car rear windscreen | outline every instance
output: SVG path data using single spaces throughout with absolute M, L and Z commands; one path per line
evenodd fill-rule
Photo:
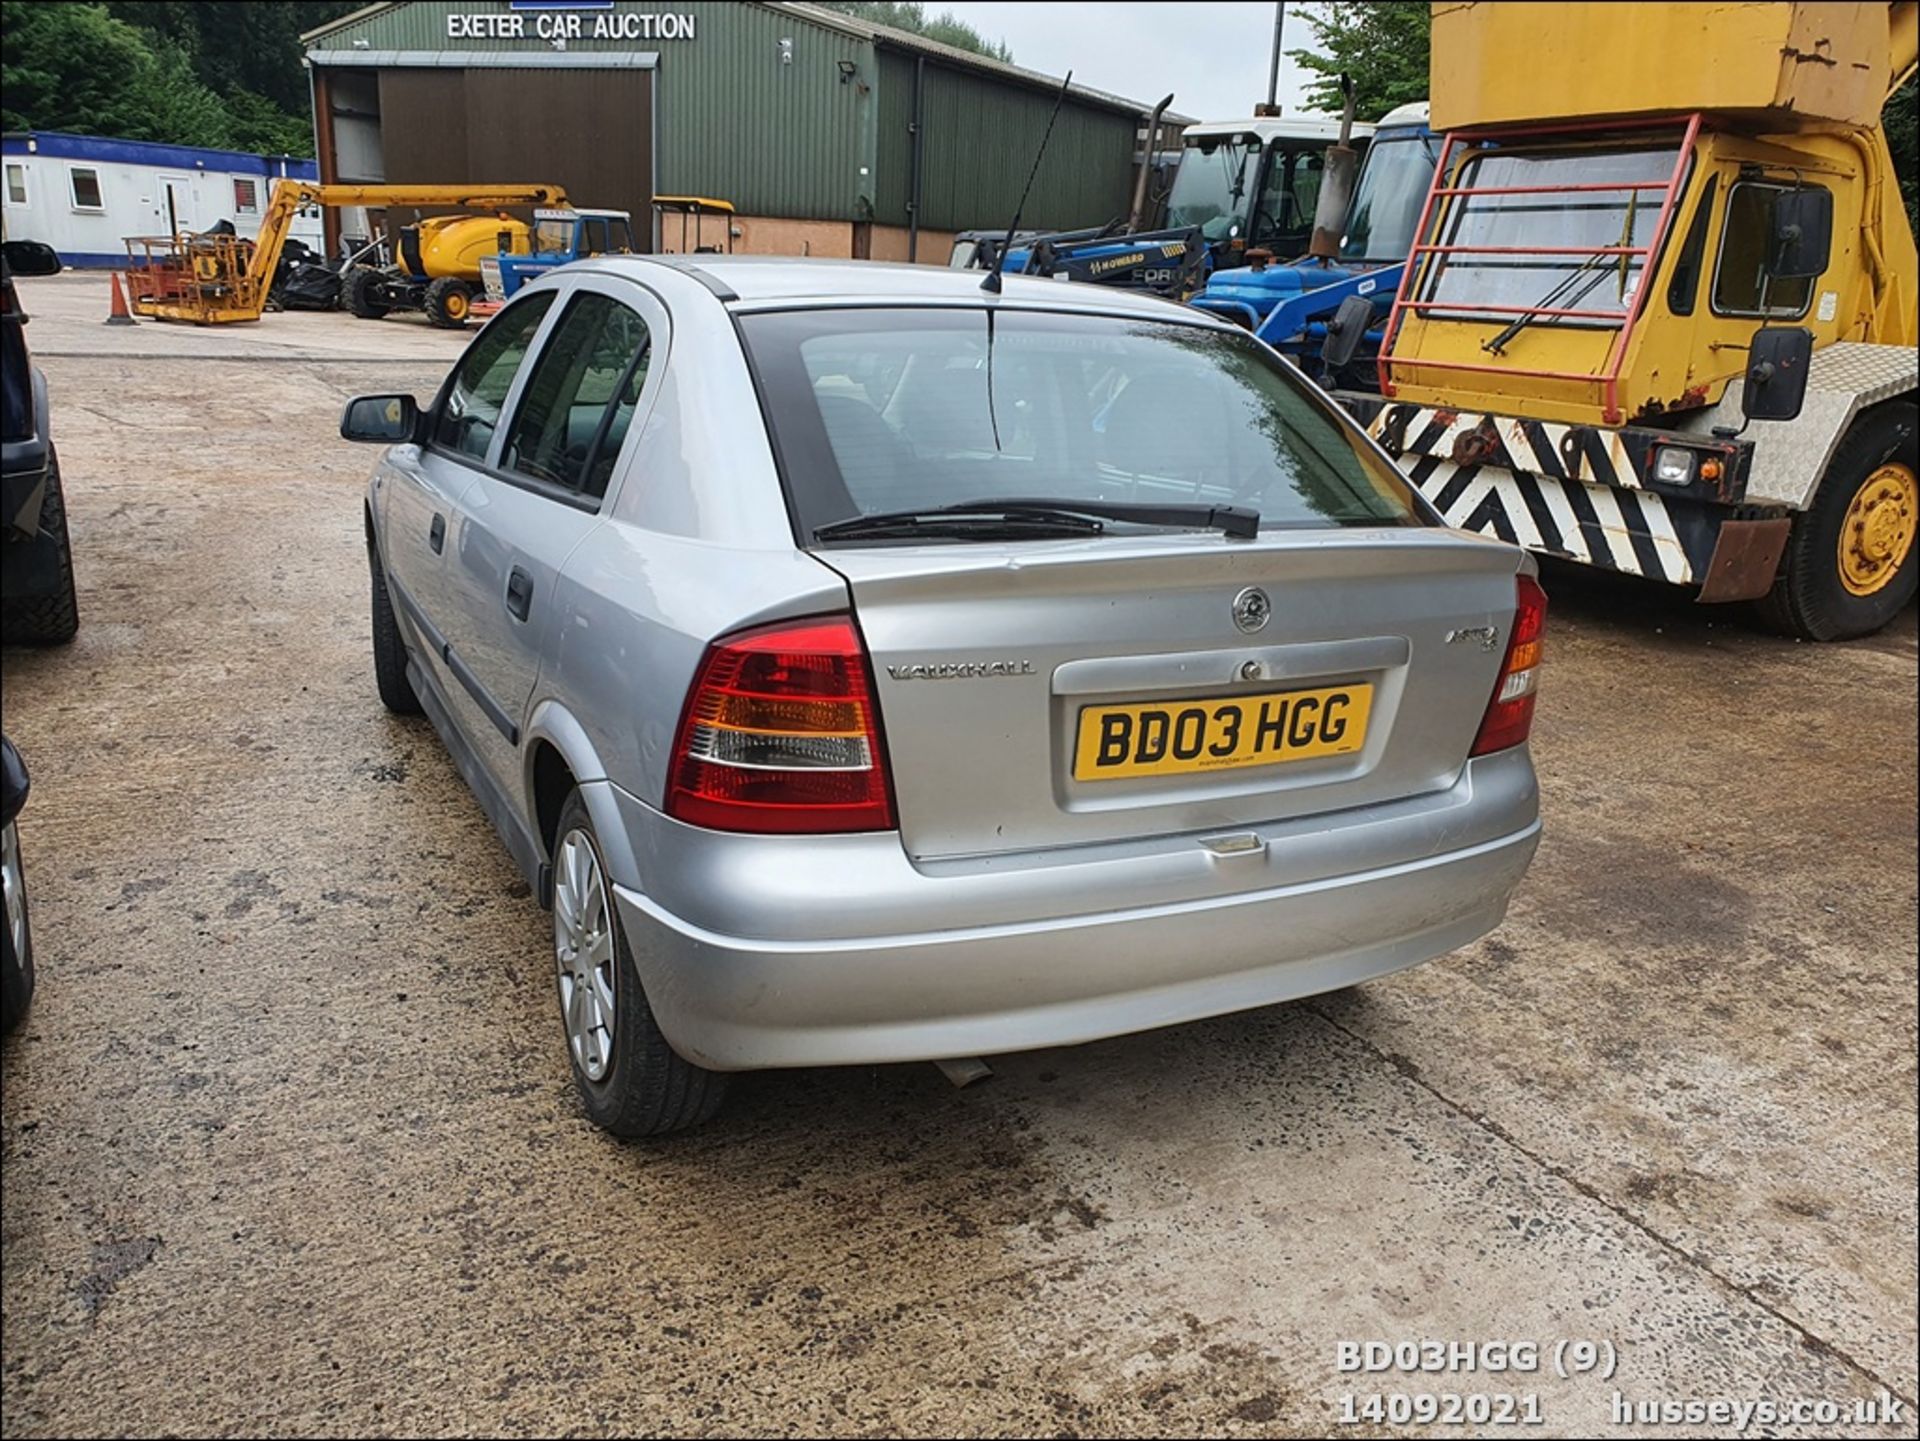
M 1136 319 L 1008 309 L 864 308 L 753 313 L 740 320 L 802 544 L 821 526 L 863 515 L 1011 498 L 1243 506 L 1259 510 L 1263 527 L 1424 525 L 1404 478 L 1337 417 L 1329 401 L 1250 338 L 1212 328 Z

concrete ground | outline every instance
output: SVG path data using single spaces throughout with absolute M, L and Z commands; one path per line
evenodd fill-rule
M 547 924 L 427 725 L 384 714 L 371 688 L 359 495 L 373 456 L 334 437 L 341 400 L 360 389 L 432 388 L 459 341 L 420 326 L 287 314 L 248 330 L 106 329 L 99 281 L 66 276 L 23 287 L 54 398 L 79 571 L 83 628 L 69 649 L 4 654 L 4 722 L 35 774 L 23 830 L 41 975 L 33 1012 L 3 1051 L 0 1430 L 10 1436 L 110 1433 L 1323 1433 L 1376 1397 L 1452 1392 L 1536 1395 L 1544 1435 L 1624 1434 L 1616 1403 L 1875 1398 L 1908 1408 L 1895 1425 L 1823 1424 L 1800 1434 L 1911 1434 L 1916 1385 L 1916 624 L 1910 609 L 1886 635 L 1843 647 L 1797 646 L 1660 593 L 1558 572 L 1536 746 L 1548 835 L 1506 925 L 1462 953 L 1350 994 L 1102 1044 L 998 1059 L 992 1083 L 957 1093 L 929 1066 L 752 1075 L 710 1129 L 659 1145 L 620 1145 L 588 1127 L 572 1098 L 552 992 Z M 1338 1370 L 1341 1341 L 1539 1342 L 1537 1372 L 1367 1375 Z M 1611 1347 L 1612 1377 L 1555 1375 L 1560 1340 Z M 1359 1434 L 1406 1433 L 1385 1411 Z

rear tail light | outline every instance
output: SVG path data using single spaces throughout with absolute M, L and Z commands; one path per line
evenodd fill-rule
M 692 686 L 678 732 L 666 810 L 675 819 L 716 830 L 762 833 L 828 833 L 892 829 L 895 824 L 885 757 L 865 647 L 849 616 L 830 616 L 779 624 L 729 635 L 709 648 Z
M 1470 754 L 1478 756 L 1520 745 L 1528 739 L 1534 712 L 1548 597 L 1534 578 L 1522 574 L 1517 580 L 1517 605 L 1503 666 Z

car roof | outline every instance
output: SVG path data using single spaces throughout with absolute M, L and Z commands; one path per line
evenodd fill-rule
M 896 304 L 900 305 L 985 303 L 983 270 L 856 260 L 740 255 L 700 254 L 696 255 L 606 256 L 590 262 L 593 268 L 624 272 L 644 282 L 647 271 L 665 267 L 693 276 L 724 299 L 751 308 L 779 305 Z M 1011 275 L 1003 277 L 1003 300 L 1024 304 L 1175 320 L 1209 320 L 1205 313 L 1147 294 L 1079 282 Z

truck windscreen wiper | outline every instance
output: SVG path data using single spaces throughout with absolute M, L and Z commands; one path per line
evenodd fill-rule
M 1536 302 L 1494 336 L 1482 343 L 1483 350 L 1500 356 L 1509 341 L 1540 318 L 1540 312 L 1548 308 L 1573 309 L 1598 286 L 1608 272 L 1602 268 L 1562 305 L 1556 303 L 1585 273 L 1615 252 L 1619 253 L 1621 294 L 1624 299 L 1629 269 L 1626 247 L 1631 243 L 1637 210 L 1637 193 L 1630 192 L 1624 211 L 1623 231 L 1617 246 L 1600 249 L 1589 255 Z
M 944 506 L 861 515 L 815 527 L 815 540 L 886 539 L 959 535 L 971 538 L 1064 538 L 1101 533 L 1104 519 L 1170 528 L 1214 528 L 1235 539 L 1251 539 L 1259 533 L 1260 513 L 1248 507 L 1206 505 L 1011 498 L 973 500 Z

